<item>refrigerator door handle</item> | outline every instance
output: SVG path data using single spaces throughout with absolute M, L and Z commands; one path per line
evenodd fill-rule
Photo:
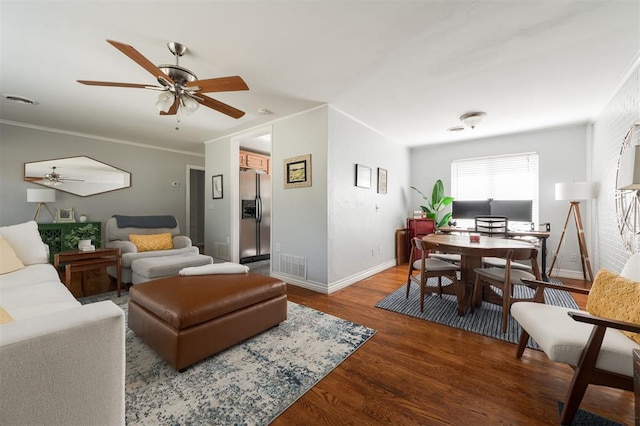
M 262 220 L 262 201 L 260 197 L 258 195 L 256 198 L 256 221 L 259 222 Z

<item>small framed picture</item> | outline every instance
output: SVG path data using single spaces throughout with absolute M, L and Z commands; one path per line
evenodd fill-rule
M 60 208 L 56 209 L 56 216 L 55 221 L 58 222 L 75 222 L 75 220 L 73 208 Z
M 212 176 L 212 198 L 215 199 L 222 199 L 223 197 L 223 175 L 214 175 L 216 176 Z
M 386 169 L 378 168 L 378 179 L 377 192 L 380 194 L 386 194 L 387 192 L 387 171 Z
M 311 178 L 311 154 L 290 158 L 284 160 L 284 188 L 291 188 L 308 187 L 312 185 Z
M 356 164 L 356 177 L 355 186 L 363 188 L 371 188 L 372 169 L 369 167 L 360 164 Z

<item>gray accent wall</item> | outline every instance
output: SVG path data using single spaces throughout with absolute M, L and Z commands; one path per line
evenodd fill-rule
M 182 232 L 186 235 L 186 211 L 187 165 L 204 166 L 204 157 L 197 154 L 190 154 L 156 149 L 133 144 L 120 143 L 56 131 L 37 129 L 2 123 L 0 127 L 0 225 L 10 225 L 33 219 L 37 205 L 26 202 L 26 188 L 43 188 L 43 186 L 23 181 L 24 163 L 28 162 L 83 155 L 130 172 L 132 176 L 130 188 L 84 197 L 56 190 L 56 202 L 49 205 L 55 215 L 55 208 L 73 208 L 77 219 L 81 213 L 85 213 L 90 221 L 98 221 L 103 223 L 114 214 L 141 215 L 170 214 L 177 218 Z M 47 212 L 40 214 L 41 222 L 52 222 Z M 172 182 L 178 182 L 180 186 L 172 186 Z

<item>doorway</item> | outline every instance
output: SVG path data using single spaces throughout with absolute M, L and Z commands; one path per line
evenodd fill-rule
M 186 212 L 186 222 L 187 234 L 191 239 L 193 244 L 199 247 L 201 253 L 204 253 L 205 229 L 205 171 L 204 167 L 187 165 L 187 175 L 186 202 L 187 211 Z

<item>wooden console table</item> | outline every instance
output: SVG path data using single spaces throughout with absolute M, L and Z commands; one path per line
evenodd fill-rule
M 61 252 L 54 255 L 54 265 L 56 269 L 63 263 L 65 267 L 65 284 L 70 290 L 71 278 L 72 272 L 82 272 L 82 290 L 85 297 L 87 293 L 86 286 L 86 271 L 111 266 L 115 266 L 117 271 L 117 295 L 120 296 L 121 292 L 121 264 L 120 249 L 115 248 L 109 249 L 97 249 L 94 251 L 85 252 L 77 250 Z

